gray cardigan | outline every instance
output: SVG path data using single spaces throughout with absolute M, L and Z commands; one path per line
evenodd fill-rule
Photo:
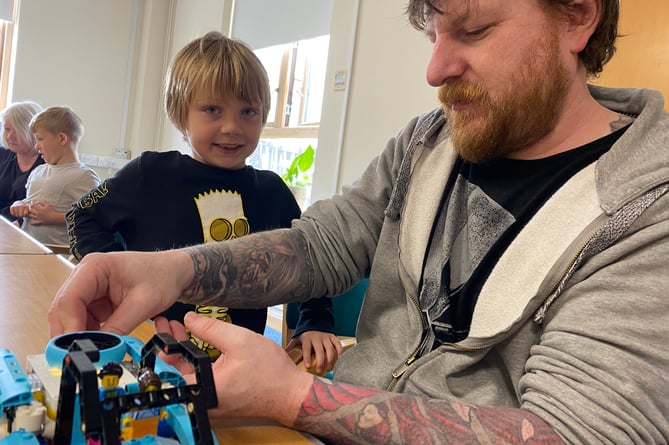
M 314 203 L 294 225 L 306 235 L 315 269 L 314 295 L 338 294 L 369 273 L 370 280 L 357 331 L 358 344 L 341 357 L 334 372 L 336 380 L 412 394 L 484 405 L 500 405 L 530 410 L 550 423 L 568 443 L 665 444 L 669 435 L 669 351 L 664 344 L 669 336 L 669 272 L 669 121 L 661 94 L 647 90 L 627 90 L 590 87 L 593 94 L 606 108 L 638 116 L 633 124 L 605 156 L 570 179 L 534 216 L 504 253 L 483 286 L 473 316 L 469 337 L 454 345 L 444 345 L 421 358 L 415 356 L 424 326 L 417 304 L 417 285 L 432 223 L 455 156 L 448 136 L 449 128 L 438 110 L 417 118 L 388 143 L 384 151 L 372 161 L 360 179 L 332 199 Z

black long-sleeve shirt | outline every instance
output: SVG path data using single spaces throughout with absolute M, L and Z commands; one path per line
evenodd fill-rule
M 11 221 L 18 219 L 11 215 L 9 210 L 11 206 L 15 201 L 22 200 L 26 197 L 26 181 L 31 172 L 38 166 L 44 163 L 43 157 L 38 156 L 32 166 L 26 171 L 21 171 L 18 164 L 15 153 L 4 147 L 0 146 L 0 214 Z
M 300 216 L 300 209 L 291 192 L 278 175 L 270 171 L 257 170 L 250 166 L 239 170 L 225 170 L 199 162 L 177 151 L 161 152 L 145 152 L 79 200 L 67 214 L 66 219 L 72 253 L 79 259 L 91 252 L 104 252 L 126 250 L 151 251 L 184 247 L 209 242 L 221 241 L 264 230 L 290 227 L 291 221 Z M 303 303 L 302 310 L 314 315 L 302 318 L 307 330 L 334 331 L 330 299 L 323 298 Z M 230 309 L 228 313 L 232 323 L 246 327 L 262 334 L 266 323 L 267 309 Z M 162 315 L 181 321 L 188 310 L 193 310 L 195 306 L 178 303 Z

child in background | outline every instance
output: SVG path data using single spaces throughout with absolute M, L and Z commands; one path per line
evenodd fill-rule
M 191 157 L 177 151 L 161 152 L 146 151 L 77 202 L 66 216 L 72 253 L 79 260 L 88 253 L 125 250 L 154 251 L 227 240 L 243 236 L 251 232 L 290 227 L 291 221 L 300 216 L 300 209 L 292 193 L 277 174 L 246 165 L 246 160 L 255 150 L 270 109 L 270 87 L 264 67 L 249 47 L 240 41 L 228 38 L 217 32 L 210 32 L 186 45 L 174 58 L 166 76 L 165 105 L 167 114 L 191 148 Z M 310 330 L 300 336 L 305 364 L 320 373 L 332 369 L 341 351 L 341 344 L 333 333 L 332 301 L 325 298 L 303 303 L 302 309 L 310 314 Z M 262 335 L 266 326 L 267 308 L 252 310 L 176 304 L 161 315 L 181 323 L 186 312 L 192 310 L 248 328 Z M 216 359 L 220 352 L 196 338 L 190 339 Z
M 30 129 L 36 140 L 35 147 L 46 163 L 37 167 L 29 176 L 26 183 L 26 198 L 13 203 L 9 210 L 12 216 L 23 219 L 22 229 L 43 243 L 62 244 L 67 245 L 69 241 L 65 221 L 65 214 L 78 199 L 93 188 L 100 184 L 100 179 L 94 171 L 78 160 L 78 145 L 83 135 L 84 129 L 81 119 L 68 107 L 51 107 L 34 116 L 30 124 Z

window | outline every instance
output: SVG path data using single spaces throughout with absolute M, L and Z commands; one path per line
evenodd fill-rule
M 286 45 L 279 45 L 257 50 L 256 53 L 267 69 L 272 93 L 272 105 L 266 130 L 266 137 L 283 137 L 287 135 L 294 137 L 310 137 L 317 136 L 321 110 L 329 36 L 323 36 Z
M 286 171 L 295 157 L 310 145 L 317 150 L 318 133 L 319 129 L 329 42 L 329 36 L 326 35 L 283 45 L 278 45 L 260 49 L 255 52 L 267 70 L 272 94 L 272 107 L 269 112 L 267 124 L 261 136 L 261 140 L 254 155 L 249 158 L 249 164 L 257 168 L 271 170 L 281 175 Z
M 12 58 L 12 38 L 14 23 L 3 20 L 0 20 L 0 109 L 4 109 L 7 104 L 7 95 L 9 88 L 9 74 Z
M 16 0 L 0 0 L 0 109 L 4 109 L 7 104 L 7 99 L 9 88 L 9 76 L 12 60 L 12 38 L 14 34 L 14 12 Z

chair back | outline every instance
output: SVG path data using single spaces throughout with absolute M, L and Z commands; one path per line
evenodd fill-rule
M 366 291 L 368 282 L 368 279 L 363 279 L 347 291 L 332 298 L 333 305 L 334 325 L 334 334 L 338 336 L 351 337 L 355 337 L 359 315 Z M 284 321 L 289 329 L 293 330 L 296 326 L 298 318 L 298 303 L 288 303 L 284 315 Z

